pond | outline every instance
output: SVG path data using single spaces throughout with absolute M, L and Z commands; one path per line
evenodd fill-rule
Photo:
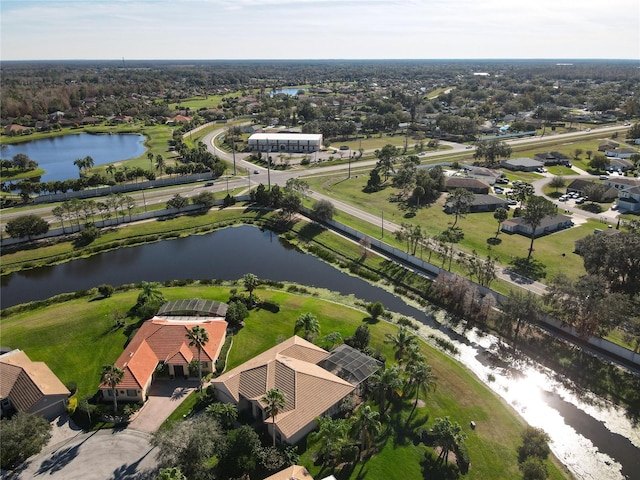
M 271 96 L 273 96 L 279 94 L 285 94 L 291 96 L 297 96 L 300 90 L 304 91 L 304 89 L 300 88 L 285 88 L 281 89 L 275 90 L 271 92 Z
M 41 182 L 56 181 L 78 178 L 79 172 L 77 167 L 73 163 L 76 159 L 91 156 L 96 166 L 138 157 L 144 153 L 146 149 L 144 145 L 145 137 L 137 134 L 96 134 L 79 133 L 2 146 L 0 150 L 0 157 L 4 159 L 10 159 L 17 154 L 22 153 L 38 163 L 46 172 L 41 178 Z
M 531 362 L 519 361 L 499 368 L 493 360 L 499 340 L 495 337 L 473 331 L 465 333 L 466 338 L 436 322 L 422 311 L 407 304 L 399 297 L 355 277 L 349 276 L 312 256 L 293 249 L 273 233 L 248 226 L 226 229 L 202 236 L 194 236 L 113 251 L 51 267 L 16 273 L 2 277 L 2 308 L 36 299 L 43 299 L 58 293 L 89 289 L 103 283 L 117 285 L 143 281 L 161 281 L 177 279 L 238 279 L 247 273 L 252 273 L 263 279 L 286 281 L 325 288 L 369 302 L 380 301 L 388 309 L 424 322 L 425 333 L 447 337 L 461 351 L 457 358 L 516 410 L 530 424 L 542 428 L 550 435 L 552 452 L 580 479 L 640 479 L 640 431 L 629 420 L 621 409 L 592 395 L 579 394 L 553 372 Z

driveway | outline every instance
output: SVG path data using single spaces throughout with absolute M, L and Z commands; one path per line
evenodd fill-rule
M 46 448 L 38 455 L 30 459 L 21 471 L 11 478 L 24 480 L 40 478 L 50 480 L 150 480 L 155 477 L 157 466 L 154 448 L 150 443 L 150 435 L 141 432 L 125 430 L 101 430 L 77 435 L 71 439 Z
M 152 386 L 147 400 L 135 418 L 129 424 L 128 429 L 138 430 L 142 432 L 151 433 L 155 432 L 168 417 L 186 398 L 197 386 L 197 380 L 156 380 Z

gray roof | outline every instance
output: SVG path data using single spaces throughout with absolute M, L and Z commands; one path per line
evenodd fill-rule
M 318 363 L 319 366 L 354 385 L 358 385 L 382 367 L 382 363 L 375 359 L 346 344 L 342 344 L 332 351 L 330 355 Z
M 226 316 L 228 305 L 224 303 L 215 301 L 198 299 L 182 299 L 184 300 L 171 301 L 163 304 L 158 312 L 157 316 L 173 316 L 177 315 L 182 316 L 186 314 L 191 315 L 197 315 L 221 317 Z
M 524 157 L 519 157 L 521 158 L 516 158 L 512 159 L 504 160 L 500 163 L 507 164 L 516 166 L 531 167 L 539 167 L 543 166 L 543 162 Z

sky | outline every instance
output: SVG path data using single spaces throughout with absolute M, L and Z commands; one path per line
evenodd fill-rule
M 0 60 L 135 59 L 485 59 L 491 58 L 614 59 L 640 59 L 640 1 L 635 0 L 90 0 L 0 0 Z

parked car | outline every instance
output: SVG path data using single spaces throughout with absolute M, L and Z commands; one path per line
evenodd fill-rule
M 578 204 L 582 204 L 584 203 L 586 199 L 583 197 L 579 197 L 579 198 L 575 200 L 577 201 L 574 203 Z
M 508 184 L 509 182 L 508 178 L 504 177 L 500 177 L 496 179 L 496 183 L 503 184 Z
M 494 188 L 494 192 L 497 194 L 502 194 L 504 193 L 504 189 L 500 187 L 496 186 Z
M 208 182 L 207 181 L 204 185 L 204 187 L 210 187 L 214 185 L 214 182 L 212 181 Z
M 566 195 L 562 195 L 558 200 L 561 202 L 566 202 L 568 198 Z
M 513 199 L 507 199 L 508 206 L 509 205 L 517 205 L 517 201 Z

